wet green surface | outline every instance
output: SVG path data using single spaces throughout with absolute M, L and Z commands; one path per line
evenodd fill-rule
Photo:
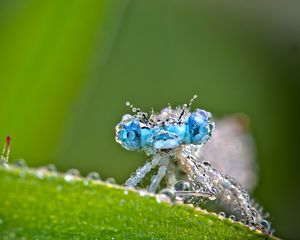
M 221 220 L 216 216 L 202 212 L 191 207 L 180 205 L 172 206 L 165 202 L 160 202 L 151 196 L 141 196 L 136 192 L 113 185 L 109 185 L 102 182 L 95 183 L 86 179 L 74 179 L 63 176 L 54 176 L 53 173 L 11 168 L 11 170 L 4 170 L 0 167 L 0 186 L 1 190 L 0 207 L 0 239 L 7 239 L 200 239 L 265 239 L 266 236 L 251 230 L 237 223 L 233 223 L 228 220 Z

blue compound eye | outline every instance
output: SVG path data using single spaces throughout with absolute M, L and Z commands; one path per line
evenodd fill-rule
M 127 132 L 127 138 L 131 141 L 133 141 L 136 137 L 137 136 L 134 131 L 131 131 Z
M 189 139 L 192 144 L 199 145 L 204 143 L 210 138 L 212 131 L 214 127 L 214 123 L 211 120 L 211 115 L 210 113 L 203 110 L 198 109 L 193 113 L 192 113 L 188 119 L 187 123 L 188 125 Z
M 141 148 L 141 134 L 140 121 L 136 118 L 132 118 L 134 119 L 129 120 L 126 122 L 121 122 L 118 126 L 117 134 L 116 138 L 119 143 L 125 148 L 129 150 L 137 150 Z

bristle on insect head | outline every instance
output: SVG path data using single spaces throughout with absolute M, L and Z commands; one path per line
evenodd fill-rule
M 191 107 L 192 104 L 198 96 L 196 95 L 194 95 L 190 100 L 189 104 L 188 104 L 187 108 Z
M 129 101 L 126 101 L 126 106 L 129 106 L 131 108 L 132 112 L 136 114 L 136 116 L 142 120 L 145 120 L 143 121 L 148 122 L 147 114 L 145 112 L 141 112 L 140 108 L 137 108 L 132 105 Z
M 182 111 L 178 119 L 178 121 L 180 121 L 184 114 L 187 109 L 189 109 L 194 101 L 198 96 L 196 95 L 194 95 L 190 100 L 189 104 L 183 104 L 182 109 Z
M 135 107 L 128 101 L 126 101 L 126 106 L 129 106 L 134 114 L 135 113 L 138 112 L 136 113 L 140 112 L 140 109 Z

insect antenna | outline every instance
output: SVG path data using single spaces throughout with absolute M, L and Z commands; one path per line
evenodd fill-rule
M 137 108 L 132 105 L 128 100 L 126 103 L 127 107 L 128 106 L 131 108 L 133 113 L 137 113 L 138 118 L 139 117 L 142 117 L 146 123 L 147 122 L 148 122 L 147 114 L 145 112 L 141 112 L 140 108 Z
M 184 103 L 183 108 L 180 115 L 178 119 L 178 121 L 180 121 L 186 110 L 191 107 L 191 106 L 193 102 L 198 96 L 196 95 L 194 95 L 190 100 L 189 104 L 185 104 Z

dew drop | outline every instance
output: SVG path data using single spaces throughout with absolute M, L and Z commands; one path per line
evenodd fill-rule
M 24 179 L 26 176 L 26 172 L 25 171 L 21 171 L 19 174 L 20 178 Z
M 207 198 L 212 201 L 216 200 L 216 196 L 215 195 L 211 195 Z
M 154 197 L 156 197 L 156 202 L 159 203 L 164 202 L 171 203 L 171 201 L 169 197 L 164 194 L 158 194 Z
M 251 213 L 252 217 L 257 218 L 258 214 L 258 213 L 255 209 L 251 208 Z
M 54 164 L 49 164 L 45 166 L 46 169 L 51 172 L 56 172 L 57 170 Z
M 126 101 L 126 105 L 129 106 L 130 106 L 130 102 L 128 101 Z
M 242 196 L 247 200 L 251 199 L 250 198 L 248 193 L 243 193 Z
M 122 118 L 122 122 L 127 122 L 132 119 L 132 116 L 129 114 L 125 114 Z M 120 127 L 119 125 L 118 127 Z
M 116 184 L 116 180 L 114 178 L 110 177 L 106 179 L 105 182 L 108 183 L 112 184 Z
M 264 219 L 259 222 L 259 223 L 263 229 L 264 228 L 265 230 L 269 230 L 270 229 L 270 225 L 268 221 Z
M 69 183 L 73 183 L 75 181 L 76 177 L 79 177 L 80 175 L 79 171 L 76 169 L 69 169 L 64 176 L 64 180 Z
M 165 195 L 167 197 L 172 201 L 175 200 L 175 196 L 174 191 L 173 191 L 170 189 L 164 189 L 160 191 L 159 194 Z
M 230 215 L 229 218 L 229 220 L 234 221 L 236 220 L 236 217 L 234 215 Z
M 241 219 L 240 221 L 239 219 L 239 223 L 242 225 L 245 225 L 245 220 Z
M 249 226 L 249 229 L 252 230 L 256 230 L 256 228 L 255 224 L 253 224 Z
M 224 212 L 219 212 L 218 216 L 221 218 L 225 218 L 225 216 L 226 216 Z
M 123 193 L 126 195 L 128 195 L 128 191 L 126 189 Z
M 26 163 L 24 159 L 20 159 L 16 161 L 15 160 L 14 164 L 16 167 L 23 168 L 27 167 Z
M 191 187 L 189 182 L 181 180 L 181 181 L 176 182 L 174 186 L 174 190 L 177 191 L 187 191 L 191 190 Z
M 43 179 L 44 178 L 46 173 L 46 169 L 45 168 L 41 168 L 36 171 L 36 175 L 39 179 Z
M 133 112 L 136 112 L 137 110 L 134 106 L 132 109 Z
M 204 161 L 202 162 L 204 166 L 204 167 L 209 168 L 211 168 L 211 163 L 208 161 Z
M 66 171 L 66 175 L 67 174 L 74 176 L 80 176 L 80 174 L 79 170 L 75 169 L 70 169 Z
M 95 172 L 91 172 L 87 175 L 87 179 L 90 180 L 99 181 L 100 180 L 100 176 L 99 173 Z
M 144 196 L 148 195 L 148 192 L 143 190 L 139 190 L 139 192 L 138 192 L 140 196 L 144 197 Z
M 64 180 L 69 183 L 71 183 L 75 181 L 74 176 L 67 174 L 65 175 L 64 176 Z

